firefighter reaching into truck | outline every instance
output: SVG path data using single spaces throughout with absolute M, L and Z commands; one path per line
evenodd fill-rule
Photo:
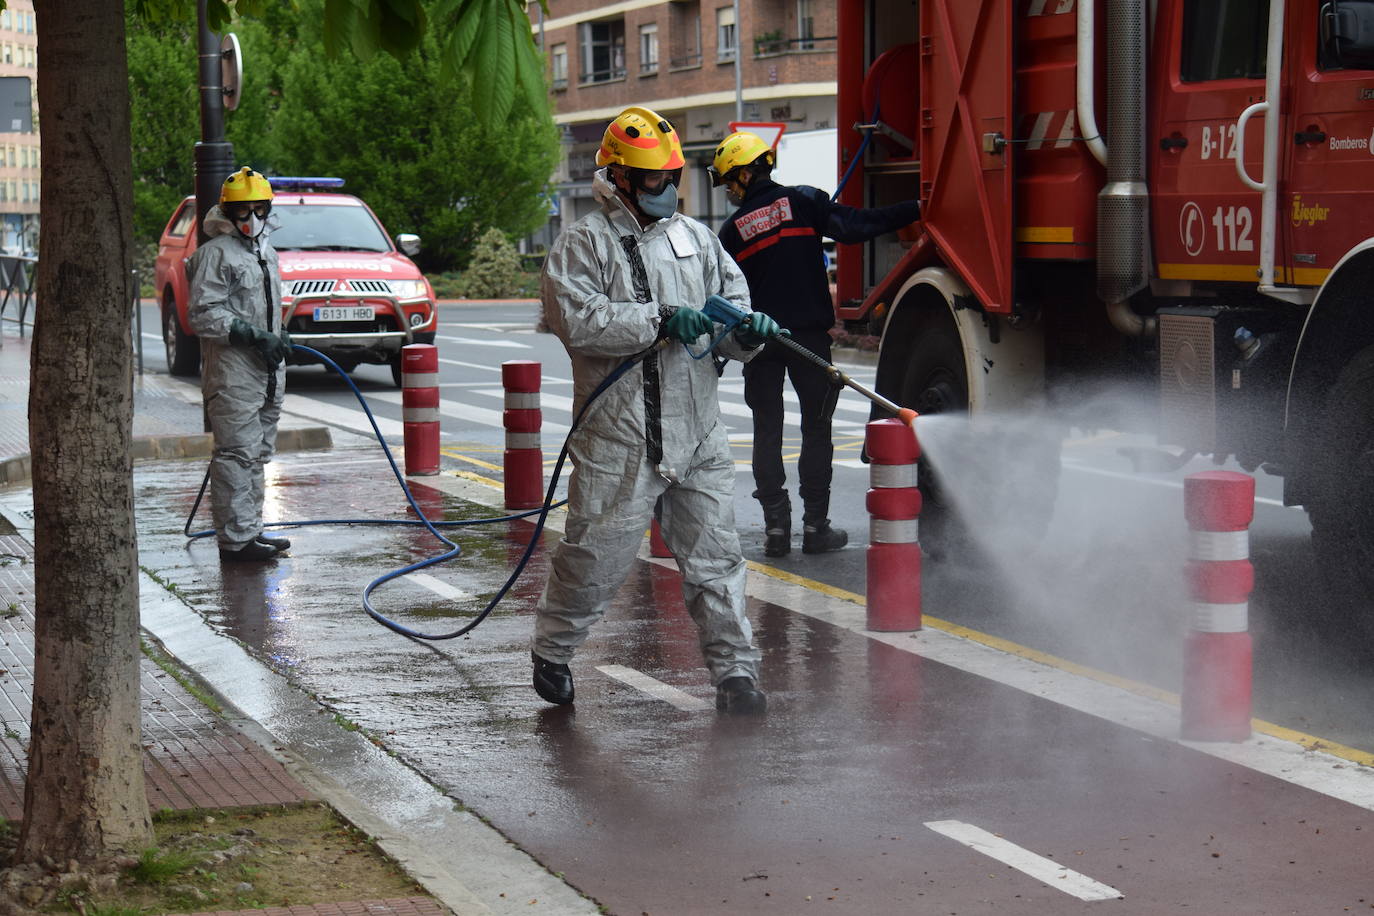
M 709 170 L 715 186 L 724 186 L 731 203 L 739 207 L 720 229 L 719 238 L 747 277 L 753 307 L 775 319 L 797 342 L 829 362 L 834 310 L 822 245 L 823 236 L 845 244 L 864 242 L 918 220 L 920 206 L 915 200 L 881 208 L 861 209 L 833 203 L 825 192 L 811 186 L 782 186 L 771 179 L 777 154 L 759 135 L 737 131 L 721 141 Z M 792 351 L 770 342 L 759 356 L 743 366 L 745 399 L 753 415 L 753 475 L 765 522 L 765 556 L 783 557 L 791 550 L 791 508 L 782 456 L 783 378 L 789 377 L 800 403 L 802 441 L 797 470 L 803 507 L 803 553 L 813 554 L 839 550 L 849 541 L 846 531 L 833 527 L 828 517 L 833 450 L 829 407 L 831 383 L 827 376 Z
M 263 532 L 264 467 L 274 450 L 285 385 L 285 356 L 291 345 L 280 318 L 281 286 L 277 254 L 267 238 L 273 192 L 267 178 L 245 166 L 224 180 L 219 204 L 207 213 L 204 229 L 211 239 L 196 250 L 188 267 L 191 280 L 189 320 L 203 347 L 202 392 L 214 439 L 211 466 L 211 508 L 221 559 L 227 562 L 268 561 L 290 546 L 288 539 L 268 537 Z

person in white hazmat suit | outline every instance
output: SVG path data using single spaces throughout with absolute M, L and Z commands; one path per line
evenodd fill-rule
M 285 386 L 284 360 L 291 344 L 280 320 L 281 284 L 276 250 L 269 244 L 267 224 L 273 193 L 267 178 L 245 166 L 224 181 L 219 204 L 208 211 L 203 225 L 210 239 L 196 250 L 187 266 L 190 280 L 189 323 L 201 342 L 203 397 L 213 436 L 211 467 L 211 508 L 221 559 L 229 562 L 270 560 L 291 546 L 287 538 L 267 537 L 263 532 L 264 465 L 273 455 Z
M 546 259 L 540 286 L 545 320 L 572 358 L 575 416 L 597 386 L 620 365 L 663 340 L 673 341 L 639 362 L 598 396 L 568 441 L 573 464 L 568 491 L 568 520 L 538 606 L 532 645 L 534 690 L 550 704 L 572 704 L 574 691 L 569 661 L 625 580 L 659 501 L 662 533 L 682 572 L 684 600 L 700 634 L 700 645 L 717 694 L 716 707 L 728 713 L 763 713 L 767 697 L 758 687 L 760 657 L 745 610 L 745 567 L 734 519 L 735 468 L 718 406 L 717 370 L 710 358 L 692 360 L 683 344 L 700 354 L 721 330 L 699 309 L 710 295 L 720 295 L 748 313 L 749 294 L 745 278 L 709 228 L 676 212 L 676 188 L 685 163 L 678 135 L 669 122 L 646 108 L 630 107 L 608 125 L 599 151 L 593 187 L 602 207 L 560 233 Z M 717 347 L 719 354 L 747 362 L 779 328 L 769 316 L 754 313 Z

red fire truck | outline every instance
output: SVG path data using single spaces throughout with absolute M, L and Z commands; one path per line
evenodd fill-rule
M 837 314 L 852 329 L 882 334 L 877 390 L 918 411 L 1012 412 L 1110 377 L 1158 378 L 1159 442 L 1284 474 L 1286 502 L 1308 508 L 1317 545 L 1374 577 L 1374 307 L 1367 301 L 1374 293 L 1374 0 L 918 0 L 858 0 L 839 4 L 839 148 L 841 167 L 856 162 L 840 200 L 859 207 L 920 197 L 924 219 L 904 238 L 838 249 Z

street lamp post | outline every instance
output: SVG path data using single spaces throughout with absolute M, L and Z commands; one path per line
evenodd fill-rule
M 195 189 L 199 244 L 206 241 L 204 218 L 209 209 L 217 203 L 221 186 L 233 169 L 233 146 L 224 138 L 224 99 L 221 72 L 222 53 L 218 39 L 207 24 L 207 0 L 197 0 L 198 32 L 198 69 L 201 124 L 201 140 L 195 145 Z

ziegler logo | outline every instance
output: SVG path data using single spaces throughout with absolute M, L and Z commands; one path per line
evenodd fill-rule
M 1331 209 L 1317 204 L 1307 205 L 1302 202 L 1300 195 L 1294 195 L 1291 214 L 1291 222 L 1293 226 L 1311 226 L 1318 222 L 1326 222 Z
M 764 232 L 776 228 L 784 222 L 791 221 L 793 217 L 790 201 L 786 198 L 781 198 L 767 206 L 759 208 L 736 219 L 735 223 L 744 241 L 748 241 Z

